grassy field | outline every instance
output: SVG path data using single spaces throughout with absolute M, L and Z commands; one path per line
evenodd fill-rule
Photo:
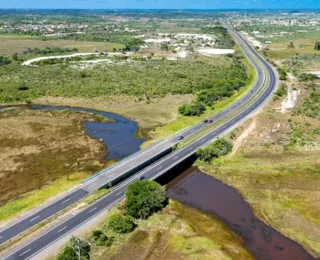
M 80 171 L 89 172 L 99 169 L 103 165 L 98 161 L 106 152 L 104 146 L 97 140 L 90 138 L 83 130 L 81 122 L 85 120 L 93 120 L 98 121 L 102 118 L 84 113 L 76 113 L 69 111 L 38 111 L 20 108 L 13 108 L 0 111 L 0 145 L 1 149 L 0 156 L 0 199 L 1 205 L 10 200 L 14 199 L 18 199 L 21 195 L 34 190 L 39 190 L 42 197 L 41 189 L 53 181 L 62 177 L 68 187 L 67 174 Z M 33 205 L 38 202 L 32 203 L 28 202 L 29 205 Z
M 6 54 L 21 53 L 29 48 L 39 48 L 54 47 L 73 48 L 77 48 L 81 52 L 92 52 L 96 49 L 100 51 L 113 51 L 113 48 L 123 48 L 124 45 L 115 43 L 92 42 L 65 40 L 48 40 L 46 41 L 28 36 L 12 36 L 0 35 L 0 54 Z

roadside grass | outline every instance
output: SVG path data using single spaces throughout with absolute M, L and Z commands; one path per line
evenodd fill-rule
M 0 54 L 6 54 L 21 53 L 29 48 L 37 48 L 56 47 L 73 48 L 77 48 L 81 52 L 92 52 L 96 49 L 99 51 L 106 51 L 110 52 L 113 51 L 113 48 L 123 48 L 125 45 L 116 43 L 92 42 L 87 42 L 67 40 L 48 40 L 44 41 L 36 37 L 26 36 L 16 36 L 10 35 L 12 36 L 0 35 Z
M 320 168 L 320 153 L 317 151 L 306 153 L 299 152 L 277 153 L 263 151 L 249 152 L 229 159 L 223 158 L 217 159 L 210 165 L 198 162 L 201 169 L 218 179 L 235 188 L 240 192 L 251 206 L 255 214 L 261 219 L 278 230 L 283 234 L 303 245 L 305 249 L 316 257 L 320 257 L 320 203 L 320 180 L 319 176 Z
M 15 200 L 10 201 L 4 205 L 0 207 L 0 215 L 1 223 L 9 219 L 35 207 L 39 205 L 44 202 L 50 198 L 55 196 L 62 192 L 63 192 L 73 187 L 81 182 L 85 178 L 89 177 L 91 175 L 86 172 L 80 172 L 74 173 L 69 175 L 69 180 L 66 180 L 66 178 L 61 178 L 41 188 L 41 189 L 30 192 L 23 195 L 19 198 Z

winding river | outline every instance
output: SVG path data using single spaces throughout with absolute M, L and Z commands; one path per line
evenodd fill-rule
M 300 245 L 286 237 L 254 216 L 249 205 L 239 193 L 233 188 L 226 185 L 214 178 L 201 172 L 196 168 L 192 167 L 168 184 L 168 196 L 185 204 L 214 215 L 218 217 L 244 240 L 244 245 L 256 259 L 263 260 L 311 260 L 315 259 L 304 250 Z M 113 122 L 91 122 L 87 121 L 83 123 L 84 127 L 89 135 L 94 138 L 101 139 L 107 147 L 107 153 L 104 159 L 112 159 L 119 160 L 139 150 L 140 145 L 145 141 L 141 138 L 137 138 L 136 133 L 138 129 L 138 124 L 133 121 L 116 114 L 91 109 L 74 107 L 38 105 L 27 106 L 36 110 L 61 110 L 68 109 L 73 111 L 90 113 L 113 119 Z M 8 107 L 0 107 L 0 109 Z

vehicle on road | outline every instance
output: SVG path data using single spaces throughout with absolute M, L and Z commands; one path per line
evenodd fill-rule
M 208 119 L 208 123 L 212 123 L 214 121 L 210 119 L 209 121 Z
M 205 118 L 204 123 L 208 123 L 208 120 L 206 119 Z
M 184 136 L 180 136 L 179 135 L 178 140 L 183 140 L 184 138 Z
M 139 180 L 144 180 L 145 178 L 145 176 L 141 176 L 140 175 Z

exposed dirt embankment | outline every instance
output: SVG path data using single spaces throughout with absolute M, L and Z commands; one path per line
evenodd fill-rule
M 66 111 L 36 111 L 20 108 L 12 108 L 0 111 L 0 205 L 23 194 L 32 190 L 40 188 L 52 181 L 60 177 L 65 176 L 73 172 L 90 170 L 95 164 L 99 164 L 96 158 L 101 158 L 105 152 L 105 148 L 100 142 L 89 137 L 82 128 L 81 122 L 85 120 L 93 120 L 94 116 L 89 114 Z

